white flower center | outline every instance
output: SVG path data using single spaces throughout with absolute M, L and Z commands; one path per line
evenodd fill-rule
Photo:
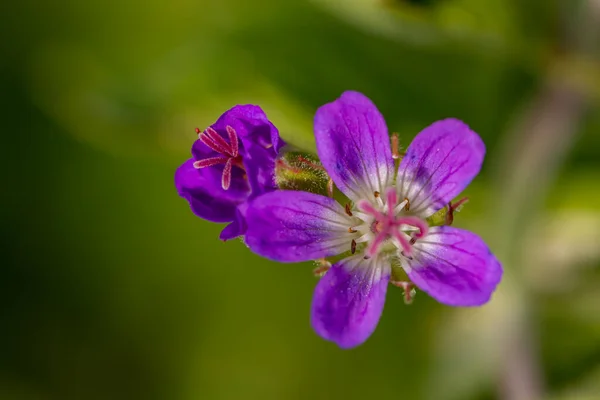
M 428 226 L 427 222 L 416 216 L 409 214 L 410 202 L 407 197 L 400 201 L 395 188 L 387 188 L 385 195 L 385 202 L 378 191 L 374 193 L 374 201 L 363 199 L 357 202 L 358 211 L 350 211 L 348 206 L 345 211 L 350 215 L 357 217 L 361 223 L 348 229 L 350 233 L 360 233 L 359 237 L 352 241 L 352 252 L 354 253 L 357 243 L 367 243 L 366 256 L 372 257 L 381 252 L 390 250 L 390 245 L 405 257 L 411 257 L 412 247 L 416 241 L 427 234 Z

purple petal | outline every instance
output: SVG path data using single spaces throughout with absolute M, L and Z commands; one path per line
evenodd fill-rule
M 346 196 L 355 201 L 366 198 L 371 199 L 375 191 L 381 192 L 392 183 L 394 164 L 392 157 L 387 127 L 381 114 L 373 103 L 361 93 L 349 91 L 343 93 L 341 97 L 334 101 L 319 108 L 315 117 L 314 126 L 318 155 L 325 168 L 337 186 Z
M 238 206 L 235 212 L 235 217 L 233 221 L 222 230 L 219 237 L 221 240 L 226 241 L 237 237 L 243 235 L 246 231 L 247 227 L 245 219 L 246 217 L 246 211 L 248 207 L 248 202 L 244 202 Z
M 246 212 L 246 222 L 247 226 L 246 243 L 253 252 L 270 259 L 282 262 L 296 262 L 307 261 L 339 254 L 351 248 L 352 235 L 347 230 L 353 223 L 340 205 L 332 199 L 311 193 L 298 191 L 278 191 L 268 193 L 260 196 L 250 203 Z
M 204 219 L 215 222 L 229 222 L 235 219 L 237 205 L 244 201 L 248 197 L 249 189 L 247 181 L 243 177 L 243 172 L 238 168 L 234 168 L 230 188 L 225 191 L 221 186 L 222 165 L 199 169 L 193 168 L 194 159 L 190 159 L 178 168 L 175 175 L 175 184 L 179 195 L 188 201 L 193 212 L 198 216 Z
M 480 137 L 461 121 L 454 119 L 446 119 L 434 123 L 420 132 L 409 146 L 405 155 L 402 159 L 398 172 L 397 183 L 401 196 L 409 198 L 411 206 L 411 212 L 426 217 L 431 215 L 446 205 L 464 189 L 479 172 L 485 155 L 485 146 Z
M 390 276 L 390 264 L 378 258 L 373 258 L 365 260 L 363 255 L 357 255 L 343 260 L 335 264 L 331 268 L 319 282 L 315 290 L 312 304 L 311 323 L 316 332 L 325 339 L 332 341 L 342 348 L 351 348 L 362 344 L 374 331 L 380 318 L 384 305 L 386 293 Z
M 252 190 L 248 200 L 250 200 L 264 193 L 277 190 L 278 188 L 275 179 L 275 158 L 272 154 L 271 149 L 267 149 L 255 143 L 246 143 L 245 148 L 245 154 L 243 158 L 243 163 L 246 170 L 246 175 L 250 186 Z
M 480 237 L 468 231 L 446 226 L 432 227 L 426 237 L 417 241 L 414 247 L 413 260 L 403 258 L 409 278 L 422 290 L 440 302 L 452 306 L 475 306 L 485 304 L 490 298 L 502 276 L 502 269 L 501 265 Z
M 273 157 L 277 156 L 280 149 L 285 143 L 280 137 L 277 129 L 268 119 L 265 113 L 259 106 L 253 105 L 238 105 L 225 112 L 211 127 L 218 131 L 223 137 L 228 138 L 226 127 L 231 126 L 236 132 L 241 141 L 242 146 L 246 147 L 250 143 L 261 145 L 263 148 L 267 148 Z M 241 154 L 244 155 L 242 150 L 240 149 Z

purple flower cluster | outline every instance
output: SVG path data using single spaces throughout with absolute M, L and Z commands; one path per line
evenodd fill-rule
M 452 306 L 477 306 L 487 302 L 502 277 L 502 267 L 480 237 L 471 232 L 449 226 L 430 226 L 427 220 L 459 194 L 479 172 L 485 155 L 485 147 L 480 137 L 461 121 L 454 119 L 438 121 L 421 131 L 407 149 L 396 171 L 386 123 L 375 105 L 365 96 L 356 92 L 345 92 L 340 98 L 321 107 L 315 115 L 314 128 L 319 159 L 336 186 L 349 200 L 344 206 L 331 198 L 308 192 L 278 190 L 274 182 L 274 164 L 282 143 L 275 128 L 257 106 L 239 106 L 229 111 L 201 135 L 193 149 L 194 158 L 180 167 L 176 176 L 179 193 L 188 200 L 197 216 L 216 222 L 232 222 L 220 236 L 225 239 L 244 234 L 247 246 L 255 253 L 278 262 L 301 262 L 342 255 L 317 284 L 312 303 L 311 324 L 318 334 L 344 348 L 354 347 L 364 342 L 373 332 L 382 313 L 387 288 L 392 279 L 392 262 L 403 268 L 413 284 L 440 302 Z

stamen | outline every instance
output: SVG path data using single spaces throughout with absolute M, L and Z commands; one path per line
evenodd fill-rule
M 228 143 L 213 128 L 210 127 L 206 129 L 205 134 L 221 149 L 221 154 L 226 154 L 233 157 L 232 146 Z
M 204 133 L 203 132 L 200 136 L 199 134 L 199 140 L 212 150 L 218 153 L 223 155 L 227 155 L 226 149 L 223 148 L 218 144 L 210 137 Z
M 354 240 L 352 240 L 351 245 L 351 254 L 355 254 L 357 245 L 357 242 Z
M 353 210 L 352 215 L 366 222 L 373 218 L 373 217 L 369 215 L 359 211 L 354 211 Z
M 376 201 L 379 206 L 379 207 L 383 207 L 384 205 L 383 201 L 380 195 L 380 192 L 378 191 L 374 191 L 374 196 Z
M 348 229 L 348 233 L 354 233 L 359 232 L 351 227 L 349 228 Z
M 358 243 L 362 243 L 370 241 L 374 236 L 373 233 L 369 232 L 367 233 L 366 233 L 362 236 L 354 240 Z
M 199 169 L 216 165 L 220 164 L 225 163 L 228 161 L 228 157 L 214 157 L 205 159 L 201 160 L 198 160 L 193 163 L 194 168 Z
M 196 160 L 193 164 L 195 168 L 202 168 L 209 167 L 220 164 L 225 164 L 222 174 L 222 188 L 227 191 L 230 186 L 232 178 L 232 167 L 235 165 L 243 170 L 245 169 L 243 164 L 241 155 L 239 153 L 239 141 L 235 129 L 228 125 L 224 128 L 227 132 L 230 143 L 224 138 L 213 128 L 209 126 L 202 134 L 199 128 L 195 128 L 196 133 L 198 134 L 199 140 L 212 150 L 221 155 L 200 160 Z
M 334 183 L 332 179 L 330 177 L 327 183 L 327 193 L 329 198 L 333 198 L 334 194 Z M 346 211 L 347 213 L 349 212 L 347 211 Z M 349 214 L 350 216 L 352 215 L 350 214 Z
M 345 207 L 345 211 L 348 216 L 353 216 L 353 214 L 351 210 L 351 207 L 349 203 L 346 203 Z
M 198 134 L 198 136 L 201 132 L 201 131 L 197 126 L 195 129 L 196 134 Z
M 224 190 L 228 190 L 230 186 L 232 173 L 231 172 L 233 159 L 229 158 L 231 159 L 228 159 L 223 170 L 222 179 L 222 187 Z
M 227 125 L 226 128 L 227 133 L 228 133 L 232 155 L 232 157 L 237 157 L 239 153 L 239 148 L 238 137 L 236 132 L 231 126 Z
M 394 213 L 397 214 L 404 210 L 408 203 L 408 199 L 405 199 L 405 200 L 396 206 L 394 210 Z

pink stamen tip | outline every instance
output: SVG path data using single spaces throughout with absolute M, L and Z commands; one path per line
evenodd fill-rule
M 216 143 L 207 134 L 203 133 L 199 135 L 199 140 L 212 150 L 220 154 L 224 154 L 223 149 Z
M 229 160 L 225 157 L 211 157 L 213 158 L 209 158 L 201 160 L 195 161 L 193 165 L 195 169 L 199 169 L 212 166 L 215 165 L 225 163 Z
M 197 127 L 195 129 L 196 134 L 200 134 L 201 130 Z
M 218 153 L 219 152 L 224 155 L 233 156 L 231 146 L 225 139 L 218 134 L 219 133 L 210 127 L 206 129 L 205 134 L 216 144 L 219 149 Z
M 233 157 L 237 157 L 239 153 L 239 146 L 237 134 L 235 130 L 231 126 L 227 125 L 226 128 L 227 133 L 228 133 L 232 155 Z
M 224 190 L 228 190 L 230 186 L 231 182 L 232 172 L 232 158 L 228 159 L 223 170 L 222 179 L 222 187 Z

